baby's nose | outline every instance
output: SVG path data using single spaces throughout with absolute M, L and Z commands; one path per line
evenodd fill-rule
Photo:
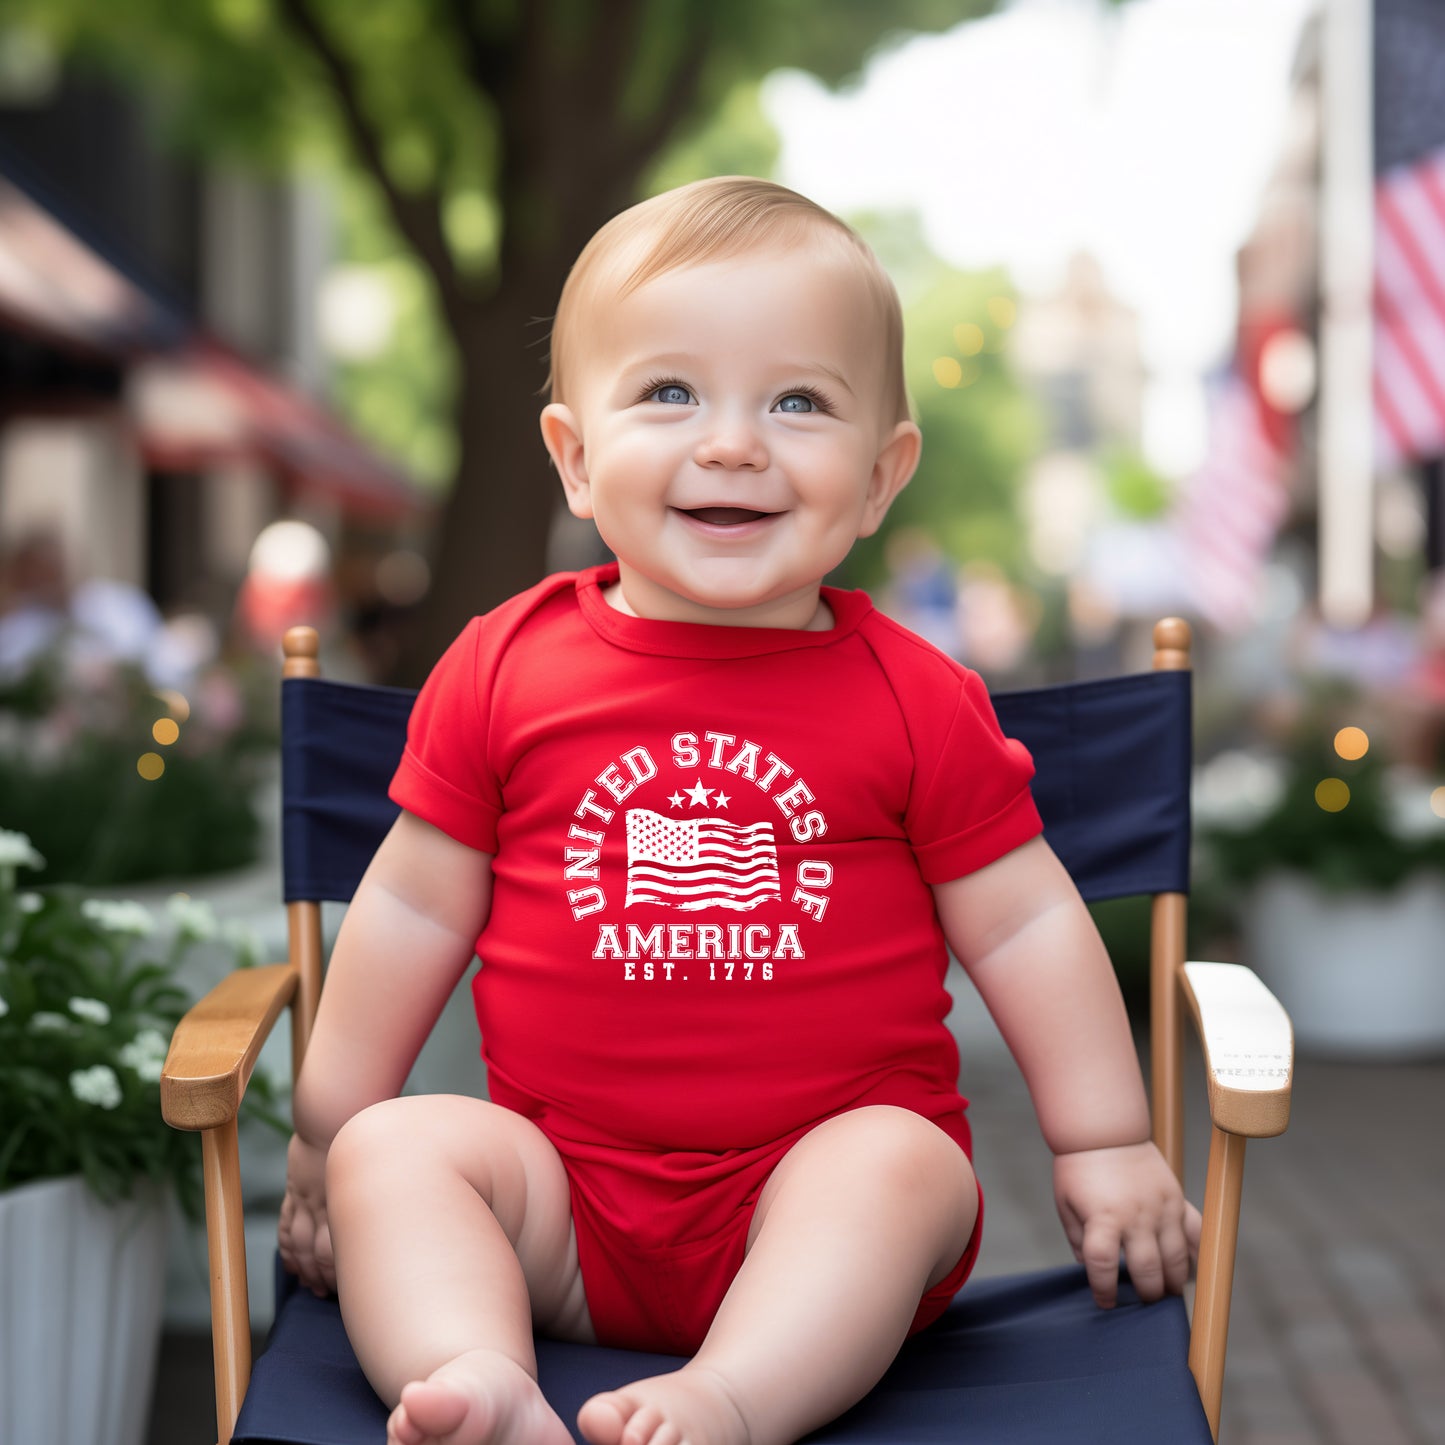
M 699 466 L 731 470 L 744 469 L 763 470 L 769 462 L 767 449 L 758 427 L 745 417 L 719 417 L 700 442 L 694 455 Z

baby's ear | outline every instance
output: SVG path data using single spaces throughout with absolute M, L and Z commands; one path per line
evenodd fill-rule
M 909 420 L 897 424 L 880 449 L 869 480 L 864 514 L 859 532 L 860 537 L 872 536 L 881 524 L 890 506 L 914 474 L 921 455 L 921 433 L 916 424 Z
M 581 432 L 574 414 L 568 406 L 560 403 L 550 403 L 541 412 L 540 423 L 543 440 L 561 480 L 569 509 L 575 517 L 588 518 L 592 516 L 590 491 Z

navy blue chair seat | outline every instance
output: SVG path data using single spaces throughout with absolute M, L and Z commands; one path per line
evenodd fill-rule
M 840 1419 L 807 1437 L 809 1445 L 1123 1445 L 1212 1445 L 1209 1426 L 1186 1362 L 1189 1327 L 1182 1301 L 1175 1297 L 1146 1306 L 1124 1281 L 1118 1307 L 1107 1313 L 1093 1304 L 1082 1268 L 1072 1266 L 1024 1276 L 971 1281 L 936 1324 L 910 1340 L 874 1392 Z M 319 1300 L 278 1269 L 279 1308 L 266 1351 L 256 1361 L 232 1445 L 383 1445 L 387 1412 L 356 1363 L 335 1299 Z M 679 1358 L 538 1339 L 539 1383 L 573 1433 L 577 1410 L 591 1394 L 682 1366 Z

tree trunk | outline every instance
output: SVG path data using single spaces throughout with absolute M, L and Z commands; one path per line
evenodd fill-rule
M 416 683 L 469 618 L 535 583 L 544 575 L 551 519 L 562 498 L 560 484 L 549 468 L 538 425 L 552 316 L 568 269 L 595 229 L 635 198 L 638 176 L 695 96 L 711 22 L 692 16 L 669 91 L 645 124 L 625 120 L 620 100 L 636 30 L 646 9 L 635 2 L 591 7 L 592 50 L 585 52 L 559 47 L 541 20 L 543 6 L 522 7 L 523 22 L 504 82 L 497 90 L 503 161 L 497 193 L 504 219 L 497 292 L 484 301 L 459 300 L 453 287 L 448 312 L 460 364 L 456 424 L 460 460 L 452 492 L 440 518 L 433 553 L 433 585 L 403 656 L 400 680 Z
M 542 284 L 504 287 L 504 294 L 455 318 L 459 368 L 455 423 L 459 454 L 455 484 L 438 518 L 432 551 L 433 584 L 409 638 L 395 681 L 415 687 L 469 619 L 536 583 L 544 575 L 551 518 L 561 496 L 560 484 L 549 466 L 536 420 L 546 399 L 540 391 L 546 376 L 547 320 L 555 304 L 556 289 L 541 297 Z

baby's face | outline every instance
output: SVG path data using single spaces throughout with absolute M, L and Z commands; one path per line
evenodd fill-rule
M 621 299 L 597 304 L 568 388 L 569 405 L 547 407 L 542 426 L 575 514 L 593 518 L 621 568 L 619 604 L 644 617 L 738 625 L 819 626 L 818 585 L 858 538 L 874 531 L 917 460 L 917 432 L 910 422 L 898 423 L 886 404 L 882 330 L 863 282 L 849 261 L 822 248 L 815 254 L 778 250 L 668 271 Z

